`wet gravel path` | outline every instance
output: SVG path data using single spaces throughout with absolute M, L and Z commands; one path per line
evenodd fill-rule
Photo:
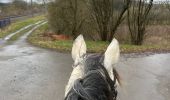
M 15 42 L 11 44 L 6 44 L 0 47 L 0 100 L 63 100 L 64 92 L 64 88 L 66 84 L 72 69 L 71 65 L 72 63 L 71 54 L 57 53 L 57 52 L 39 48 L 32 46 L 25 41 L 26 37 L 31 33 L 27 33 Z M 121 100 L 169 100 L 170 96 L 170 54 L 165 54 L 143 55 L 134 55 L 126 54 L 121 55 L 121 58 L 119 62 L 116 67 L 122 78 L 123 86 L 119 90 L 119 95 L 118 99 Z

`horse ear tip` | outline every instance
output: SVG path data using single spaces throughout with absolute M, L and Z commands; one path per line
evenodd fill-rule
M 83 35 L 81 34 L 78 35 L 83 37 Z
M 84 38 L 82 34 L 78 35 L 76 39 L 75 40 L 75 41 L 84 40 Z
M 114 42 L 118 43 L 118 40 L 115 38 L 113 38 L 112 42 Z
M 83 35 L 81 34 L 77 37 L 82 38 L 83 38 Z

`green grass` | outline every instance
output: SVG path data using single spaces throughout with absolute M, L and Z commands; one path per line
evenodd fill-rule
M 0 31 L 0 38 L 2 38 L 13 32 L 14 32 L 28 25 L 36 22 L 42 20 L 46 18 L 42 15 L 41 16 L 37 16 L 32 18 L 25 19 L 27 20 L 18 21 L 14 23 L 13 23 Z
M 42 36 L 42 32 L 43 34 L 47 29 L 48 31 L 48 24 L 46 24 L 42 26 L 36 30 L 28 37 L 28 41 L 34 45 L 39 46 L 44 48 L 48 48 L 63 52 L 63 51 L 66 52 L 70 52 L 71 50 L 73 41 L 72 40 L 68 40 L 58 41 L 57 40 L 53 41 L 52 39 L 45 37 Z M 121 44 L 120 47 L 122 53 L 131 53 L 148 52 L 155 52 L 170 51 L 170 44 L 169 46 L 157 45 L 145 45 L 139 46 L 127 44 Z M 96 52 L 94 53 L 104 52 L 109 44 L 109 42 L 97 41 L 87 41 L 86 39 L 87 48 L 88 52 L 94 52 L 92 53 Z
M 34 25 L 30 27 L 14 35 L 8 40 L 13 41 L 15 41 L 16 40 L 25 33 L 32 29 L 34 26 Z

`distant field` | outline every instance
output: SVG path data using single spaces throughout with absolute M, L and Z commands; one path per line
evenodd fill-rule
M 2 38 L 13 32 L 14 32 L 30 24 L 32 24 L 38 21 L 45 19 L 45 18 L 42 14 L 41 16 L 37 16 L 32 18 L 25 19 L 21 21 L 17 21 L 6 27 L 2 29 L 0 29 L 0 38 Z
M 144 37 L 144 45 L 163 45 L 167 46 L 165 45 L 170 45 L 170 26 L 168 25 L 151 25 L 147 27 L 146 31 L 146 35 Z M 116 38 L 123 44 L 130 44 L 130 39 L 128 27 L 124 25 L 121 25 L 118 29 L 116 33 Z

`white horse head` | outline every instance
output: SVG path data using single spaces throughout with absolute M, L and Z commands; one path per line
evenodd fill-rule
M 75 40 L 73 44 L 72 51 L 72 57 L 74 61 L 73 66 L 73 70 L 72 72 L 69 80 L 65 90 L 65 97 L 67 94 L 73 86 L 75 81 L 78 79 L 83 77 L 84 73 L 84 66 L 83 64 L 84 56 L 86 53 L 86 44 L 82 35 L 79 35 Z M 119 58 L 120 53 L 119 48 L 119 44 L 117 40 L 115 39 L 114 38 L 108 47 L 104 55 L 104 57 L 103 64 L 106 69 L 108 72 L 112 80 L 114 80 L 113 69 L 113 65 L 116 64 Z

